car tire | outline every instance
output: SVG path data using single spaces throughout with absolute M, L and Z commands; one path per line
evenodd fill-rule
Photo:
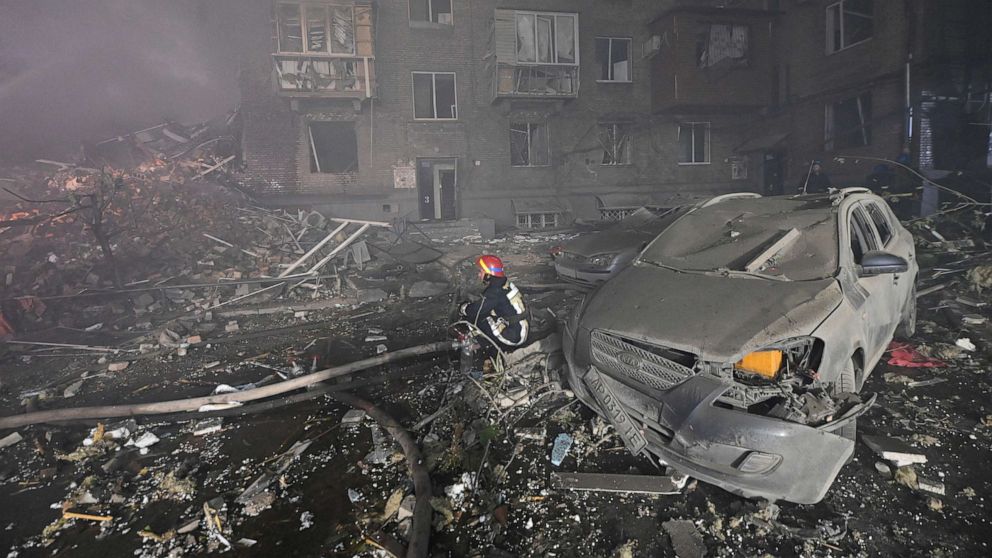
M 854 360 L 850 359 L 840 373 L 833 387 L 833 393 L 835 396 L 845 393 L 856 393 L 858 390 L 856 382 L 856 364 Z M 857 419 L 855 419 L 835 431 L 836 434 L 852 441 L 856 443 Z M 849 463 L 853 458 L 853 452 L 847 461 Z
M 901 315 L 900 322 L 897 329 L 897 336 L 907 339 L 915 335 L 917 315 L 917 291 L 914 277 L 914 283 L 909 295 L 909 299 L 905 303 Z

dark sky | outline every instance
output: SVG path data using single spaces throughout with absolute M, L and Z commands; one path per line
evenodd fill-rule
M 0 0 L 0 162 L 39 157 L 58 158 L 73 150 L 84 140 L 101 139 L 173 118 L 182 121 L 208 120 L 235 107 L 238 101 L 237 76 L 245 33 L 258 31 L 247 24 L 258 21 L 260 0 Z

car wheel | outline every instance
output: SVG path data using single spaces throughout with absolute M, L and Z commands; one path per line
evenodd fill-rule
M 904 338 L 909 338 L 915 335 L 917 314 L 917 290 L 914 278 L 914 283 L 910 293 L 909 298 L 904 305 L 897 331 L 898 336 Z
M 834 384 L 833 389 L 834 396 L 846 393 L 857 393 L 856 376 L 856 364 L 852 358 L 847 363 Z M 836 431 L 837 434 L 852 441 L 856 441 L 857 418 L 856 418 Z

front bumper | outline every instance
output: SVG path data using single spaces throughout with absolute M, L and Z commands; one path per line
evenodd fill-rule
M 811 504 L 821 500 L 854 449 L 853 441 L 817 428 L 712 405 L 730 386 L 729 381 L 703 374 L 696 375 L 656 397 L 651 397 L 592 366 L 577 370 L 572 359 L 574 341 L 566 328 L 564 346 L 567 363 L 566 376 L 570 386 L 581 401 L 609 421 L 616 420 L 596 400 L 586 382 L 592 378 L 608 387 L 646 443 L 644 449 L 684 473 L 742 496 Z

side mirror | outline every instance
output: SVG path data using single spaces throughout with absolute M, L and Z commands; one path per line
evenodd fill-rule
M 906 272 L 909 266 L 906 260 L 896 255 L 880 250 L 868 251 L 863 257 L 861 263 L 858 267 L 858 273 L 859 277 L 886 274 L 894 274 Z

